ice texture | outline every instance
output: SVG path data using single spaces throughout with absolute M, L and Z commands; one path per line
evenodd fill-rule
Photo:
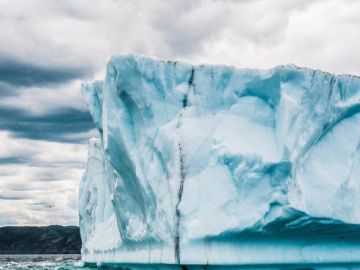
M 293 65 L 279 66 L 269 70 L 239 69 L 227 66 L 205 65 L 198 66 L 131 55 L 112 57 L 108 63 L 105 80 L 84 85 L 82 90 L 101 138 L 90 140 L 88 165 L 80 186 L 80 227 L 83 244 L 82 257 L 85 262 L 190 265 L 243 265 L 256 264 L 360 262 L 360 78 L 348 75 L 338 76 L 316 70 L 297 67 Z

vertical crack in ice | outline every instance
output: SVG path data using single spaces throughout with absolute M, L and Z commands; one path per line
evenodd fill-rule
M 179 115 L 178 126 L 177 124 L 178 132 L 178 143 L 179 161 L 180 181 L 175 212 L 176 213 L 175 228 L 175 259 L 177 264 L 180 264 L 180 237 L 179 233 L 180 223 L 180 213 L 179 206 L 181 202 L 182 198 L 185 178 L 186 175 L 185 170 L 185 163 L 184 158 L 185 160 L 184 152 L 182 136 L 180 131 L 183 123 L 183 112 L 188 105 L 188 97 L 190 90 L 193 86 L 194 76 L 194 67 L 192 66 L 191 74 L 188 83 L 188 91 L 184 96 L 182 102 L 182 108 Z
M 336 124 L 342 120 L 340 113 L 335 119 L 331 120 L 330 111 L 332 107 L 332 101 L 334 90 L 334 85 L 336 81 L 335 77 L 332 76 L 329 83 L 329 92 L 327 97 L 324 115 L 320 125 L 317 131 L 311 136 L 309 138 L 306 144 L 302 148 L 293 162 L 294 166 L 293 175 L 294 175 L 293 180 L 293 184 L 300 193 L 302 192 L 300 189 L 300 185 L 297 184 L 296 171 L 298 167 L 303 165 L 302 163 L 306 160 L 313 146 L 317 144 L 323 137 L 331 131 Z M 315 77 L 316 71 L 314 71 L 312 77 L 311 85 L 312 85 Z

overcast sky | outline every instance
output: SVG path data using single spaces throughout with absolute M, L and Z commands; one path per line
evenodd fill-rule
M 79 182 L 85 167 L 88 139 L 96 134 L 84 101 L 80 93 L 80 82 L 103 78 L 106 63 L 111 55 L 130 52 L 168 59 L 183 60 L 194 63 L 218 63 L 246 67 L 270 68 L 279 64 L 293 63 L 299 66 L 306 66 L 340 74 L 345 73 L 360 75 L 360 1 L 342 0 L 317 1 L 297 0 L 188 1 L 180 0 L 176 1 L 74 0 L 0 0 L 0 222 L 0 226 L 20 224 L 25 225 L 78 224 L 77 204 Z

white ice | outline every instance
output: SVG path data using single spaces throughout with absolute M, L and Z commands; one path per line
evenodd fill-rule
M 347 75 L 338 76 L 292 65 L 274 67 L 270 70 L 237 69 L 233 67 L 203 65 L 198 66 L 131 55 L 112 57 L 108 64 L 105 80 L 84 85 L 83 92 L 101 138 L 90 140 L 88 165 L 80 187 L 80 224 L 83 243 L 82 255 L 85 262 L 220 265 L 243 265 L 247 264 L 360 262 L 360 78 Z

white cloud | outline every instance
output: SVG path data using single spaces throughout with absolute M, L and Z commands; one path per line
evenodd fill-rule
M 0 158 L 10 156 L 16 156 L 23 157 L 27 159 L 26 163 L 12 164 L 0 164 L 0 201 L 1 205 L 0 209 L 0 225 L 5 225 L 10 223 L 23 225 L 36 224 L 77 224 L 77 206 L 78 194 L 77 189 L 84 170 L 87 152 L 87 145 L 61 143 L 20 139 L 15 139 L 11 137 L 5 132 L 0 132 L 0 139 L 2 143 L 2 147 L 0 151 Z
M 197 57 L 197 61 L 230 64 L 240 67 L 247 67 L 268 68 L 281 64 L 293 63 L 299 66 L 305 66 L 340 74 L 345 73 L 360 74 L 360 62 L 355 60 L 360 54 L 359 42 L 360 30 L 360 19 L 356 12 L 360 7 L 360 2 L 356 1 L 296 1 L 303 4 L 299 6 L 289 5 L 294 1 L 257 1 L 258 3 L 244 13 L 238 13 L 238 18 L 234 18 L 217 40 L 207 43 L 203 54 Z
M 360 29 L 358 11 L 360 7 L 359 1 L 343 0 L 306 0 L 302 1 L 282 0 L 267 1 L 263 0 L 249 1 L 212 1 L 208 0 L 184 1 L 140 1 L 111 0 L 101 1 L 90 0 L 64 1 L 32 0 L 27 1 L 15 0 L 1 0 L 0 18 L 2 42 L 0 49 L 0 55 L 12 56 L 23 61 L 47 65 L 96 69 L 99 78 L 103 73 L 106 61 L 112 54 L 132 52 L 154 55 L 163 58 L 177 58 L 198 62 L 216 62 L 241 66 L 269 67 L 290 62 L 301 65 L 324 69 L 334 72 L 347 72 L 358 73 L 360 64 L 348 58 L 352 55 L 358 55 L 360 50 L 358 45 Z

